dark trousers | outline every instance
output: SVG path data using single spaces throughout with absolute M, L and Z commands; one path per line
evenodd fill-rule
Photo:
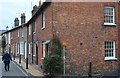
M 5 71 L 9 70 L 7 71 L 9 71 L 10 62 L 6 63 L 4 63 L 5 65 Z

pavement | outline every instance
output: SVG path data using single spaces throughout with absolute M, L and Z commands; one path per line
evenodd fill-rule
M 104 72 L 103 76 L 101 77 L 104 78 L 120 78 L 120 71 L 116 70 L 117 71 L 109 72 Z
M 19 64 L 19 58 L 15 58 L 15 60 L 13 60 L 15 63 L 23 69 L 24 69 L 25 73 L 26 72 L 31 76 L 43 76 L 43 73 L 35 68 L 35 67 L 29 64 L 28 65 L 28 69 L 26 69 L 26 63 L 25 62 L 21 60 L 21 64 Z
M 28 69 L 26 69 L 26 63 L 25 62 L 21 60 L 21 64 L 19 64 L 19 58 L 14 58 L 16 59 L 12 61 L 15 63 L 23 69 L 28 75 L 29 76 L 44 76 L 44 74 L 36 68 L 35 67 L 35 66 L 29 64 L 28 67 Z M 120 72 L 116 71 L 115 71 L 111 73 L 106 73 L 101 76 L 92 76 L 92 78 L 120 78 Z M 89 78 L 89 77 L 88 76 L 88 78 Z

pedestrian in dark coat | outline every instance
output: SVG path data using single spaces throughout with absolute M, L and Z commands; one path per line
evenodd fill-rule
M 5 71 L 9 71 L 10 65 L 10 59 L 12 61 L 11 55 L 7 52 L 5 52 L 2 58 L 3 63 L 4 61 L 5 68 L 4 66 L 5 70 Z

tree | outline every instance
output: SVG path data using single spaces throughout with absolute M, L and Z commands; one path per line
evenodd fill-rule
M 45 72 L 50 74 L 51 76 L 51 74 L 54 75 L 63 73 L 63 64 L 62 51 L 62 46 L 58 37 L 54 36 L 56 37 L 53 37 L 52 41 L 51 39 L 50 48 L 50 54 L 44 58 L 44 59 L 43 63 Z
M 2 52 L 3 54 L 6 46 L 6 40 L 5 36 L 2 36 L 2 46 L 3 52 Z

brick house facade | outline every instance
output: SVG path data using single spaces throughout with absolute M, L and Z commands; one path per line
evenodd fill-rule
M 53 20 L 56 21 L 53 25 L 55 29 L 56 32 L 55 32 L 59 37 L 61 40 L 61 41 L 66 43 L 66 49 L 67 47 L 66 54 L 66 72 L 69 74 L 74 74 L 78 75 L 78 74 L 82 75 L 83 74 L 87 74 L 89 69 L 89 62 L 92 62 L 92 69 L 93 73 L 98 73 L 115 70 L 118 68 L 118 62 L 113 60 L 117 60 L 116 59 L 112 59 L 109 61 L 105 60 L 105 41 L 109 41 L 110 40 L 115 41 L 115 58 L 119 57 L 118 56 L 118 35 L 117 20 L 116 20 L 116 26 L 105 26 L 104 23 L 104 7 L 106 6 L 115 7 L 116 18 L 117 19 L 117 11 L 118 7 L 117 3 L 66 3 L 55 3 L 53 8 L 54 10 Z
M 67 75 L 83 75 L 88 74 L 89 70 L 89 64 L 91 61 L 92 65 L 92 70 L 93 74 L 102 74 L 106 72 L 108 72 L 115 71 L 119 69 L 119 29 L 119 14 L 119 4 L 116 2 L 92 2 L 94 3 L 88 2 L 82 2 L 78 3 L 74 2 L 75 3 L 54 2 L 56 3 L 53 2 L 49 3 L 44 3 L 37 12 L 30 20 L 28 24 L 34 20 L 36 23 L 36 34 L 35 32 L 36 37 L 34 39 L 38 41 L 38 64 L 42 66 L 42 59 L 40 59 L 44 56 L 44 52 L 46 44 L 43 47 L 45 41 L 51 40 L 54 34 L 58 36 L 63 44 L 65 44 L 66 47 L 65 52 L 65 70 Z M 112 17 L 109 17 L 109 10 L 111 13 Z M 106 20 L 108 17 L 110 21 Z M 44 17 L 44 12 L 45 14 L 45 18 Z M 45 28 L 43 25 L 45 24 Z M 45 21 L 45 23 L 44 24 L 44 19 Z
M 18 18 L 15 18 L 16 23 L 15 21 L 14 25 L 15 23 L 15 27 L 1 34 L 5 35 L 6 39 L 6 50 L 8 50 L 14 58 L 17 56 L 18 56 L 19 58 L 20 54 L 24 61 L 27 57 L 27 53 L 26 55 L 27 51 L 27 27 L 25 21 L 25 19 L 20 19 L 24 21 L 20 21 L 22 22 L 20 26 L 19 23 L 19 22 Z
M 9 38 L 10 42 L 10 50 L 9 50 L 12 54 L 13 56 L 15 53 L 15 56 L 20 56 L 18 55 L 22 54 L 25 60 L 26 54 L 25 54 L 27 50 L 27 46 L 26 48 L 27 44 L 26 45 L 27 40 L 27 33 L 26 29 L 27 31 L 27 26 L 24 24 L 21 25 L 10 30 L 5 33 L 10 33 L 10 38 L 9 36 L 10 40 Z M 22 48 L 22 52 L 21 50 Z M 24 44 L 21 44 L 22 43 Z M 22 46 L 21 47 L 21 45 L 22 45 Z M 7 48 L 7 50 L 8 50 L 8 49 Z

